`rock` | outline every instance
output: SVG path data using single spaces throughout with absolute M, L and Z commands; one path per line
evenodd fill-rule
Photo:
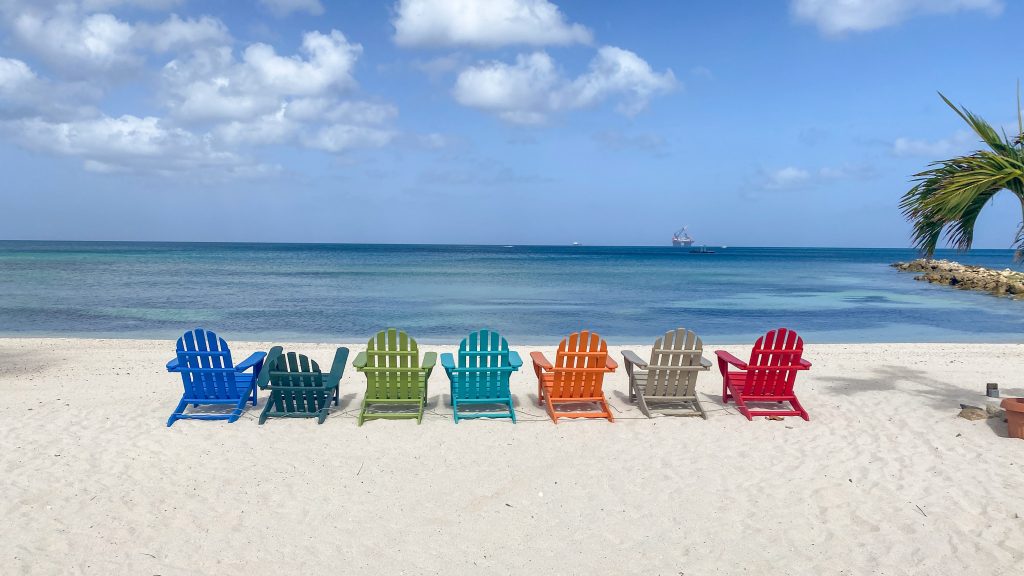
M 969 407 L 961 410 L 958 416 L 971 421 L 982 420 L 987 419 L 989 416 L 987 412 L 979 408 Z
M 1005 410 L 993 405 L 987 405 L 985 409 L 988 418 L 996 418 L 1001 419 L 1005 418 Z
M 999 296 L 1007 296 L 1017 299 L 1024 299 L 1024 273 L 1006 269 L 998 271 L 976 266 L 968 266 L 945 260 L 928 260 L 921 259 L 910 262 L 898 262 L 891 265 L 900 271 L 921 272 L 914 279 L 932 283 L 949 285 L 959 289 L 983 291 Z

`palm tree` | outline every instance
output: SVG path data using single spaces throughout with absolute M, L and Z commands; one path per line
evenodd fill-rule
M 940 93 L 940 97 L 966 122 L 988 148 L 963 156 L 930 163 L 929 169 L 914 175 L 915 186 L 905 193 L 900 204 L 903 215 L 913 224 L 912 241 L 928 258 L 932 257 L 944 229 L 947 242 L 963 252 L 969 249 L 973 243 L 975 223 L 982 208 L 998 193 L 1005 189 L 1018 197 L 1024 214 L 1024 124 L 1020 104 L 1020 88 L 1018 84 L 1018 135 L 1012 141 L 1004 132 L 1001 136 L 991 125 L 965 108 L 956 106 Z M 1014 240 L 1017 262 L 1024 258 L 1024 222 L 1021 223 Z

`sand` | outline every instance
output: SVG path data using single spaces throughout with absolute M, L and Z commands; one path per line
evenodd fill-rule
M 448 386 L 442 370 L 431 379 L 430 409 L 423 423 L 378 420 L 356 427 L 355 410 L 364 388 L 361 375 L 350 369 L 342 380 L 342 404 L 321 427 L 312 420 L 278 420 L 255 424 L 266 395 L 236 423 L 181 421 L 167 429 L 164 422 L 182 393 L 179 379 L 163 370 L 174 343 L 167 341 L 40 339 L 0 339 L 0 572 L 7 574 L 746 574 L 1022 574 L 1024 558 L 1024 441 L 1007 439 L 1005 423 L 995 419 L 972 422 L 956 417 L 960 401 L 983 405 L 985 382 L 998 382 L 1004 395 L 1024 395 L 1024 345 L 865 344 L 808 346 L 813 369 L 799 376 L 797 390 L 812 420 L 747 421 L 732 408 L 721 406 L 718 371 L 701 375 L 698 387 L 710 412 L 708 420 L 661 417 L 649 420 L 627 401 L 625 372 L 609 375 L 605 388 L 618 420 L 550 422 L 534 402 L 536 390 L 529 365 L 513 378 L 520 424 L 505 420 L 453 422 L 445 403 Z M 334 346 L 322 344 L 288 345 L 329 365 Z M 269 347 L 266 343 L 234 342 L 236 358 Z M 552 348 L 515 346 L 523 354 Z M 650 348 L 630 346 L 643 357 Z M 748 348 L 728 346 L 741 357 Z

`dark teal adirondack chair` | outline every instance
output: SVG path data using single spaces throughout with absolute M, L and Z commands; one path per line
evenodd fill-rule
M 271 394 L 257 422 L 262 425 L 269 416 L 280 417 L 316 417 L 319 425 L 323 423 L 327 417 L 331 401 L 337 407 L 340 401 L 339 390 L 340 380 L 343 374 L 349 353 L 348 348 L 340 347 L 336 350 L 330 374 L 324 374 L 317 363 L 304 355 L 293 352 L 283 353 L 282 346 L 274 346 L 270 351 L 257 380 L 259 388 L 269 390 Z
M 249 399 L 255 407 L 257 400 L 256 385 L 254 375 L 261 370 L 265 353 L 255 352 L 237 366 L 233 365 L 230 351 L 225 341 L 214 333 L 197 327 L 179 338 L 176 345 L 176 357 L 167 363 L 166 371 L 180 373 L 184 387 L 184 393 L 177 407 L 168 420 L 167 427 L 179 419 L 221 420 L 237 421 Z M 194 413 L 185 414 L 185 409 L 190 403 L 194 406 L 205 405 L 235 405 L 235 410 L 226 414 Z M 250 368 L 253 372 L 245 373 Z
M 455 423 L 459 422 L 460 418 L 511 418 L 515 423 L 515 414 L 509 384 L 510 374 L 522 366 L 522 361 L 517 352 L 510 351 L 506 340 L 497 333 L 485 329 L 471 334 L 460 343 L 457 365 L 452 353 L 441 354 L 441 362 L 451 383 L 451 396 Z M 459 413 L 460 405 L 505 405 L 509 410 L 479 412 L 475 411 Z

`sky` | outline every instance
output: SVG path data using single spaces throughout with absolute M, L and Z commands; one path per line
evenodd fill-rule
M 979 142 L 937 95 L 938 90 L 999 126 L 1017 124 L 1016 84 L 1024 73 L 1018 39 L 1024 19 L 1024 3 L 1017 0 L 784 0 L 595 2 L 584 0 L 32 0 L 0 0 L 0 239 L 523 244 L 665 245 L 682 225 L 702 244 L 741 246 L 907 247 L 910 229 L 897 208 L 913 174 L 933 161 L 973 150 Z M 1009 248 L 1022 217 L 1020 203 L 1004 191 L 979 219 L 976 247 Z

